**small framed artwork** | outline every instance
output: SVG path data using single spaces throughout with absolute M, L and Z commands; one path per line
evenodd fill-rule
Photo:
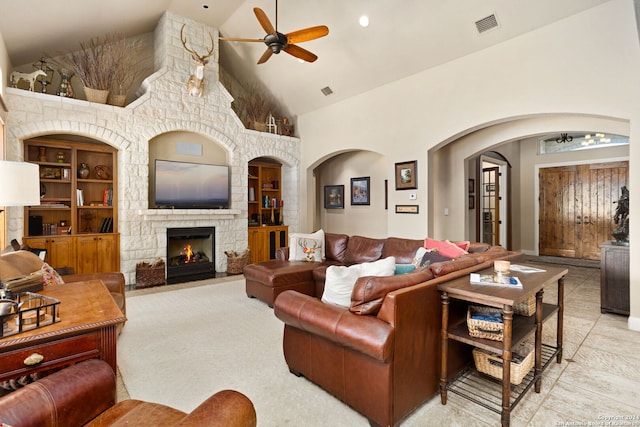
M 468 182 L 468 192 L 469 194 L 473 194 L 475 191 L 475 180 L 473 179 L 469 179 Z
M 370 185 L 370 177 L 361 177 L 357 178 L 351 178 L 351 205 L 370 205 L 370 195 L 369 191 Z
M 407 161 L 409 162 L 395 163 L 395 172 L 396 190 L 417 189 L 417 161 Z
M 344 185 L 330 185 L 328 186 L 324 186 L 324 209 L 344 209 Z
M 475 199 L 474 195 L 470 195 L 468 196 L 469 202 L 469 210 L 475 209 Z
M 396 205 L 395 213 L 418 214 L 419 212 L 419 206 L 417 205 Z

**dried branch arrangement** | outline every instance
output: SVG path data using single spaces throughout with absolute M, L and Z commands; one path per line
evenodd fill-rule
M 85 87 L 101 90 L 108 90 L 113 86 L 115 75 L 114 71 L 118 68 L 120 63 L 126 52 L 124 45 L 122 36 L 115 34 L 105 35 L 103 39 L 97 38 L 92 38 L 89 42 L 80 42 L 80 50 L 66 53 L 58 58 L 58 62 L 63 66 L 72 70 Z
M 144 43 L 138 38 L 126 38 L 118 33 L 106 34 L 103 38 L 97 37 L 80 43 L 80 50 L 60 54 L 53 62 L 59 66 L 73 71 L 84 87 L 93 89 L 109 91 L 110 96 L 116 95 L 121 97 L 123 106 L 127 94 L 132 87 L 142 79 L 145 67 L 140 63 L 143 57 Z

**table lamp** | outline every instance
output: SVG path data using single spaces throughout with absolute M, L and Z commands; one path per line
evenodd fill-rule
M 39 165 L 24 162 L 9 161 L 0 160 L 0 206 L 25 206 L 40 205 Z

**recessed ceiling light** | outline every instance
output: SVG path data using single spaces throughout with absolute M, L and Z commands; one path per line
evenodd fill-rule
M 363 27 L 367 27 L 369 24 L 369 20 L 368 16 L 364 15 L 362 15 L 359 19 L 359 24 Z

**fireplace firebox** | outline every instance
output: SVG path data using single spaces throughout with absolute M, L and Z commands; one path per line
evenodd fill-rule
M 191 227 L 189 228 L 171 228 L 167 229 L 167 283 L 180 283 L 195 280 L 200 280 L 215 277 L 215 227 Z

